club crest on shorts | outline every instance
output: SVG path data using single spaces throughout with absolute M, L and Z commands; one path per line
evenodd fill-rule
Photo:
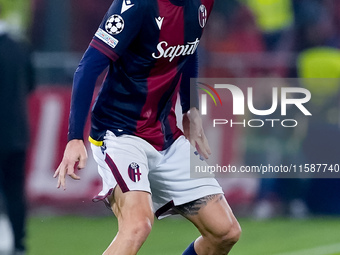
M 105 29 L 108 33 L 112 35 L 116 35 L 123 31 L 124 27 L 124 22 L 123 18 L 119 15 L 115 14 L 111 16 L 107 19 L 107 20 L 105 24 Z
M 198 13 L 199 25 L 200 23 L 201 28 L 204 28 L 206 24 L 207 20 L 207 11 L 206 7 L 202 4 L 203 5 L 200 5 Z
M 133 162 L 129 165 L 128 170 L 128 174 L 130 178 L 133 182 L 137 182 L 140 181 L 141 177 L 141 175 L 142 175 L 138 164 L 134 162 Z

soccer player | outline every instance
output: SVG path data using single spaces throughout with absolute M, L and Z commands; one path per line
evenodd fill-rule
M 190 145 L 195 145 L 203 156 L 207 158 L 211 152 L 203 131 L 196 100 L 190 103 L 190 77 L 197 77 L 197 48 L 202 32 L 212 8 L 213 0 L 114 0 L 75 72 L 69 123 L 68 143 L 65 150 L 63 160 L 53 176 L 58 178 L 57 186 L 65 189 L 65 179 L 67 175 L 76 180 L 80 179 L 73 169 L 77 161 L 79 169 L 84 168 L 87 156 L 83 140 L 83 132 L 97 78 L 105 68 L 109 67 L 106 77 L 92 110 L 90 140 L 94 157 L 98 164 L 98 170 L 103 180 L 103 189 L 93 200 L 102 200 L 108 204 L 118 219 L 119 230 L 116 236 L 104 253 L 106 255 L 121 255 L 136 254 L 151 231 L 154 215 L 160 218 L 173 214 L 181 214 L 193 223 L 202 235 L 186 249 L 183 254 L 227 254 L 240 237 L 240 227 L 224 197 L 221 188 L 214 178 L 190 179 Z M 183 113 L 184 135 L 176 125 L 174 109 L 178 92 L 180 96 Z

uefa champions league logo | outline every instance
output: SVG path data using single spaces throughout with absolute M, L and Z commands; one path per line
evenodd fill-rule
M 112 35 L 116 35 L 122 32 L 124 28 L 124 22 L 123 18 L 119 15 L 115 14 L 115 15 L 110 16 L 106 22 L 105 26 L 105 30 L 110 34 Z

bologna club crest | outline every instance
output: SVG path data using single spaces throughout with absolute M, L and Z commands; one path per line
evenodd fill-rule
M 204 5 L 200 5 L 198 13 L 199 24 L 203 29 L 206 24 L 207 20 L 207 10 L 205 6 Z
M 138 164 L 134 162 L 133 162 L 129 165 L 128 170 L 128 174 L 130 178 L 133 182 L 137 182 L 140 181 L 141 177 L 141 172 Z

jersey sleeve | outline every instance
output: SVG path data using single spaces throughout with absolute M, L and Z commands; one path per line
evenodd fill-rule
M 77 139 L 83 139 L 83 134 L 84 128 L 89 111 L 97 78 L 104 70 L 110 63 L 110 59 L 105 55 L 100 52 L 93 47 L 89 46 L 82 59 L 74 75 L 72 92 L 71 107 L 69 119 L 69 125 L 68 140 Z
M 190 81 L 191 78 L 197 78 L 198 76 L 198 56 L 197 51 L 192 55 L 191 55 L 185 64 L 183 68 L 182 79 L 181 78 L 180 91 L 180 97 L 182 109 L 182 113 L 184 113 L 188 112 L 190 108 L 195 107 L 199 110 L 199 104 L 198 93 L 196 84 L 192 84 Z
M 79 65 L 75 73 L 73 83 L 71 105 L 69 124 L 68 140 L 77 139 L 83 139 L 83 134 L 84 128 L 89 111 L 97 78 L 110 63 L 110 61 L 116 61 L 124 52 L 138 34 L 142 23 L 144 10 L 144 0 L 114 0 L 111 6 L 102 21 Z
M 146 8 L 143 0 L 115 0 L 104 17 L 90 45 L 109 57 L 111 60 L 116 61 L 124 52 L 139 32 L 143 22 L 144 10 Z

